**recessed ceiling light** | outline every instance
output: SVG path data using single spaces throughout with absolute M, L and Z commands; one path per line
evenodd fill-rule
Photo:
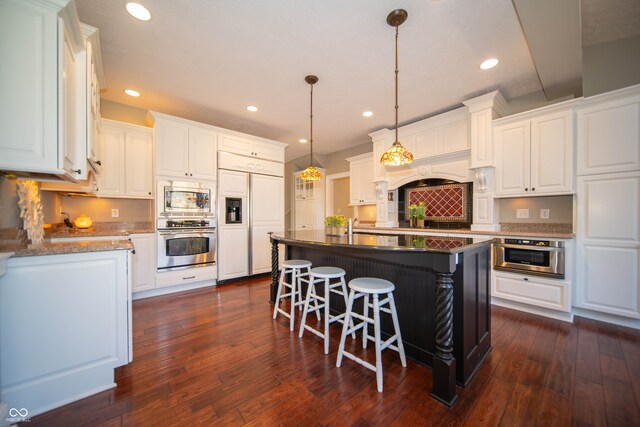
M 140 97 L 140 93 L 138 91 L 130 89 L 126 89 L 125 91 L 124 89 L 124 93 L 130 96 L 135 97 Z
M 302 143 L 307 143 L 308 141 L 309 140 L 302 138 L 304 139 L 300 139 L 299 142 Z
M 256 106 L 250 105 L 246 107 L 247 110 L 251 112 L 257 112 L 258 110 L 258 108 Z
M 366 111 L 362 113 L 362 116 L 366 117 L 370 117 L 374 114 L 370 111 Z
M 125 7 L 128 13 L 137 19 L 144 21 L 149 21 L 151 17 L 150 11 L 142 5 L 138 3 L 132 2 L 128 2 Z
M 491 58 L 484 61 L 480 66 L 481 69 L 485 70 L 490 69 L 496 66 L 499 62 L 499 60 L 495 58 Z

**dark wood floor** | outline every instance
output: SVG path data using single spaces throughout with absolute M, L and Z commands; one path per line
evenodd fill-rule
M 262 279 L 217 288 L 137 301 L 133 304 L 134 362 L 117 370 L 117 387 L 34 418 L 29 426 L 74 426 L 265 425 L 306 426 L 310 425 L 401 426 L 461 425 L 616 426 L 640 425 L 640 332 L 580 318 L 573 325 L 494 306 L 492 318 L 493 349 L 469 387 L 459 390 L 460 400 L 451 410 L 430 398 L 431 370 L 410 361 L 403 369 L 395 352 L 384 352 L 384 393 L 377 393 L 374 373 L 347 359 L 339 369 L 335 364 L 340 329 L 336 324 L 332 326 L 331 354 L 324 356 L 321 339 L 307 332 L 301 340 L 288 330 L 288 320 L 282 316 L 272 321 L 272 307 L 268 302 L 268 280 Z M 357 353 L 361 343 L 348 342 Z M 362 357 L 373 357 L 371 348 Z

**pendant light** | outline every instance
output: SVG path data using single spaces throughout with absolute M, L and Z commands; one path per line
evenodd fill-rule
M 310 107 L 310 136 L 309 140 L 310 146 L 310 165 L 304 170 L 300 173 L 300 178 L 304 180 L 313 181 L 321 180 L 322 178 L 320 171 L 313 166 L 313 85 L 318 82 L 318 77 L 313 75 L 309 75 L 305 77 L 306 84 L 307 82 L 310 86 L 310 100 L 311 98 Z
M 398 137 L 398 72 L 398 27 L 407 20 L 408 13 L 402 9 L 398 9 L 391 12 L 387 17 L 387 23 L 396 28 L 395 43 L 395 141 L 387 151 L 381 156 L 380 163 L 385 166 L 400 166 L 409 164 L 413 162 L 413 154 L 409 151 L 399 142 Z

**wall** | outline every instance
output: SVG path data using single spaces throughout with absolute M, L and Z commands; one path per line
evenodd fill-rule
M 332 215 L 339 214 L 343 215 L 347 218 L 354 218 L 354 207 L 349 206 L 350 192 L 350 180 L 348 176 L 344 178 L 336 179 L 332 180 L 333 184 L 333 199 L 332 203 L 333 209 Z
M 0 229 L 5 228 L 22 228 L 22 221 L 19 216 L 19 210 L 17 202 L 18 198 L 17 199 L 16 181 L 10 180 L 0 177 Z
M 640 36 L 636 36 L 590 46 L 583 47 L 583 93 L 585 97 L 633 85 L 640 83 Z
M 61 200 L 60 208 L 63 212 L 67 212 L 72 221 L 81 214 L 85 214 L 91 217 L 94 222 L 124 222 L 147 221 L 153 221 L 154 217 L 153 204 L 152 200 L 125 199 L 109 198 L 77 197 L 59 196 Z M 56 211 L 49 209 L 45 214 L 44 223 L 61 223 L 63 216 L 59 216 Z M 119 217 L 115 218 L 111 216 L 111 209 L 119 209 Z
M 499 199 L 499 223 L 554 223 L 573 224 L 573 196 L 550 196 L 548 197 L 536 197 Z M 529 219 L 520 219 L 516 218 L 516 209 L 529 209 Z M 550 209 L 550 215 L 549 219 L 540 219 L 540 209 Z
M 107 119 L 143 126 L 147 126 L 146 121 L 148 110 L 130 106 L 103 99 L 101 99 L 101 117 Z

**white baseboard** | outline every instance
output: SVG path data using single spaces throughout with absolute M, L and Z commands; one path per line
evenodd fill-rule
M 530 305 L 528 304 L 505 300 L 497 297 L 492 297 L 490 302 L 494 305 L 530 313 L 563 321 L 571 323 L 573 322 L 573 313 L 568 313 Z
M 152 297 L 180 292 L 185 291 L 197 289 L 207 287 L 211 287 L 216 285 L 216 280 L 208 280 L 206 281 L 198 282 L 179 285 L 146 290 L 132 293 L 132 299 L 134 300 Z
M 635 329 L 640 329 L 640 319 L 632 319 L 614 315 L 603 313 L 593 311 L 576 307 L 573 307 L 573 311 L 576 316 L 578 316 L 600 321 L 607 323 L 610 323 Z

